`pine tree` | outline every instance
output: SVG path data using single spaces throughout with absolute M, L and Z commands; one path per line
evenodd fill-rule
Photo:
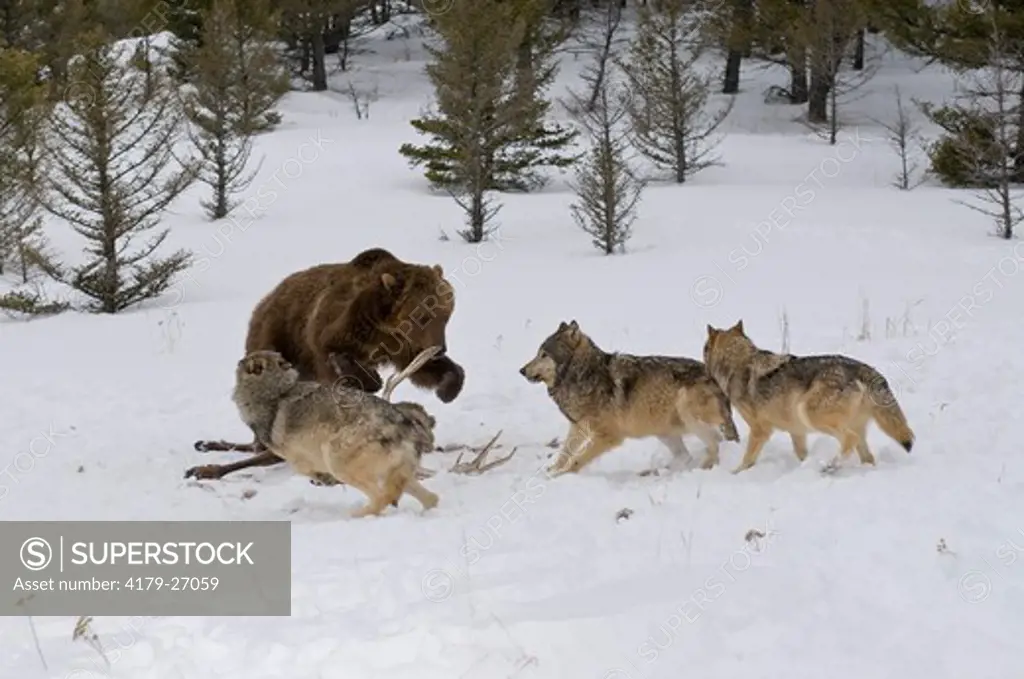
M 286 77 L 267 42 L 268 35 L 249 23 L 248 12 L 260 9 L 242 0 L 216 0 L 210 10 L 202 14 L 202 46 L 187 52 L 182 58 L 192 75 L 192 81 L 184 93 L 185 113 L 190 122 L 189 135 L 203 160 L 199 179 L 212 188 L 212 198 L 201 202 L 211 219 L 224 218 L 237 204 L 230 196 L 245 190 L 252 182 L 260 166 L 248 172 L 254 136 L 279 119 L 273 107 L 287 88 Z
M 840 100 L 859 88 L 874 74 L 875 67 L 868 71 L 854 69 L 853 74 L 843 68 L 849 56 L 851 61 L 855 54 L 858 34 L 866 25 L 867 17 L 863 0 L 810 0 L 795 38 L 800 41 L 810 56 L 810 76 L 807 118 L 810 124 L 828 123 L 826 131 L 830 144 L 836 143 L 839 126 L 838 116 Z
M 877 0 L 870 5 L 872 19 L 880 22 L 887 37 L 900 49 L 913 55 L 937 61 L 958 71 L 979 68 L 988 64 L 991 53 L 992 25 L 990 11 L 996 9 L 999 13 L 999 23 L 1007 37 L 1005 49 L 1007 56 L 1024 62 L 1024 43 L 1013 37 L 1021 35 L 1024 30 L 1024 4 L 1017 0 L 963 0 L 959 2 L 929 2 L 925 0 Z
M 425 165 L 425 175 L 433 186 L 453 191 L 528 191 L 544 184 L 538 167 L 568 167 L 578 159 L 562 151 L 575 140 L 578 132 L 545 121 L 551 104 L 541 96 L 555 75 L 550 51 L 539 45 L 526 60 L 521 54 L 529 22 L 523 3 L 540 0 L 508 2 L 501 0 L 481 0 L 477 2 L 455 3 L 449 11 L 432 17 L 443 44 L 441 48 L 427 47 L 432 59 L 426 70 L 435 89 L 437 111 L 411 122 L 416 130 L 432 139 L 423 146 L 404 144 L 399 151 L 415 166 Z
M 274 43 L 276 39 L 275 32 L 279 24 L 279 14 L 272 9 L 270 0 L 217 0 L 219 4 L 228 3 L 231 20 L 229 42 L 232 53 L 231 60 L 237 67 L 236 95 L 240 108 L 237 126 L 238 133 L 254 135 L 271 130 L 281 122 L 281 115 L 275 108 L 290 88 L 290 78 L 285 64 Z
M 47 79 L 50 85 L 50 96 L 55 101 L 62 97 L 69 84 L 66 76 L 67 64 L 75 55 L 76 37 L 96 25 L 90 21 L 85 0 L 40 0 L 40 19 L 36 38 L 43 65 L 48 70 Z
M 47 194 L 44 199 L 45 210 L 64 220 L 85 239 L 86 261 L 65 273 L 53 276 L 88 297 L 87 310 L 113 314 L 162 293 L 172 284 L 175 276 L 190 264 L 191 254 L 181 249 L 162 259 L 154 256 L 169 232 L 165 229 L 140 245 L 136 241 L 159 224 L 160 214 L 196 177 L 192 160 L 178 161 L 174 148 L 181 132 L 181 111 L 167 74 L 157 69 L 150 79 L 130 65 L 131 53 L 122 45 L 109 43 L 101 31 L 93 30 L 83 36 L 78 58 L 69 63 L 68 76 L 69 87 L 64 105 L 56 110 L 46 142 Z
M 13 263 L 23 283 L 28 283 L 31 269 L 53 267 L 54 263 L 46 252 L 47 243 L 42 231 L 39 198 L 40 137 L 49 111 L 46 86 L 38 81 L 39 60 L 36 56 L 24 50 L 0 47 L 0 275 Z
M 621 129 L 627 110 L 624 96 L 611 88 L 604 72 L 592 72 L 587 79 L 590 92 L 586 96 L 574 95 L 575 103 L 572 108 L 591 140 L 592 148 L 577 167 L 574 188 L 579 200 L 570 207 L 575 223 L 591 237 L 593 245 L 608 255 L 625 250 L 645 182 L 637 177 L 626 156 L 629 149 L 628 134 Z
M 585 102 L 584 111 L 594 111 L 598 105 L 601 94 L 600 90 L 604 86 L 615 56 L 619 53 L 626 39 L 621 36 L 623 9 L 619 2 L 610 1 L 581 13 L 581 23 L 575 37 L 578 47 L 591 56 L 591 60 L 585 67 L 581 76 L 588 84 L 590 88 L 589 95 Z
M 1024 220 L 1024 212 L 1019 204 L 1018 190 L 1022 152 L 1021 140 L 1024 135 L 1024 66 L 1021 62 L 1019 34 L 1010 32 L 1019 27 L 1019 16 L 990 4 L 983 10 L 982 17 L 988 24 L 986 68 L 977 70 L 962 82 L 953 104 L 936 111 L 926 104 L 922 109 L 932 121 L 955 133 L 950 124 L 959 119 L 981 134 L 954 134 L 939 142 L 952 146 L 958 155 L 959 169 L 965 179 L 964 183 L 978 187 L 975 204 L 962 202 L 966 206 L 990 217 L 996 225 L 996 235 L 1008 240 L 1013 238 L 1015 230 Z
M 165 0 L 167 28 L 174 36 L 171 41 L 170 50 L 174 64 L 173 75 L 180 82 L 187 82 L 191 80 L 193 73 L 187 57 L 190 52 L 200 49 L 203 45 L 203 26 L 202 19 L 203 13 L 210 10 L 213 0 Z
M 711 137 L 731 110 L 733 99 L 716 111 L 709 113 L 708 107 L 712 86 L 712 75 L 698 72 L 694 66 L 706 47 L 700 19 L 691 0 L 651 0 L 639 8 L 636 34 L 630 45 L 628 57 L 620 63 L 629 83 L 629 112 L 637 149 L 658 167 L 671 170 L 677 183 L 683 183 L 688 177 L 714 163 L 711 153 L 718 141 Z
M 252 182 L 259 167 L 247 175 L 247 168 L 252 151 L 253 139 L 251 134 L 241 132 L 239 120 L 243 112 L 238 97 L 236 85 L 241 64 L 237 63 L 232 45 L 237 15 L 234 0 L 217 0 L 210 11 L 204 13 L 203 22 L 202 46 L 190 51 L 184 60 L 193 81 L 183 94 L 186 116 L 189 122 L 189 136 L 202 160 L 198 179 L 211 188 L 211 198 L 200 203 L 212 220 L 225 218 L 237 205 L 232 195 L 245 190 Z

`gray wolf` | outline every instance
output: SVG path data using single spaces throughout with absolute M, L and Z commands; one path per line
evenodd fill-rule
M 325 384 L 338 383 L 370 393 L 377 393 L 383 385 L 378 369 L 388 365 L 403 371 L 425 347 L 440 346 L 442 351 L 410 375 L 411 382 L 419 387 L 432 389 L 441 402 L 450 403 L 462 392 L 465 370 L 447 355 L 447 327 L 455 308 L 455 291 L 439 265 L 416 264 L 401 260 L 385 249 L 373 248 L 359 253 L 348 262 L 317 265 L 287 276 L 257 304 L 251 314 L 244 351 L 275 350 L 298 369 L 303 380 L 317 380 Z M 232 464 L 195 466 L 186 471 L 185 478 L 217 479 L 240 469 L 281 463 L 256 436 L 252 444 L 200 440 L 193 445 L 199 451 L 223 450 L 257 453 Z
M 708 324 L 703 354 L 705 365 L 749 426 L 750 432 L 745 454 L 734 474 L 754 466 L 762 448 L 775 430 L 789 432 L 797 459 L 804 461 L 807 455 L 806 434 L 819 431 L 837 439 L 841 445 L 840 458 L 848 457 L 855 448 L 862 464 L 876 464 L 866 441 L 867 426 L 872 419 L 909 453 L 915 437 L 885 378 L 876 370 L 863 362 L 841 355 L 817 355 L 801 356 L 774 353 L 757 347 L 746 335 L 741 320 L 730 329 L 717 329 Z
M 679 461 L 689 462 L 691 457 L 682 437 L 685 433 L 697 436 L 706 445 L 705 470 L 718 463 L 719 441 L 739 441 L 727 397 L 698 361 L 684 357 L 644 356 L 605 352 L 573 322 L 561 322 L 557 330 L 543 341 L 535 357 L 519 370 L 529 382 L 546 384 L 549 395 L 571 424 L 562 450 L 548 471 L 554 476 L 578 471 L 602 454 L 618 446 L 628 438 L 657 437 Z
M 276 351 L 256 351 L 249 353 L 237 363 L 233 398 L 242 419 L 275 454 L 289 463 L 294 470 L 315 479 L 329 478 L 355 487 L 368 496 L 368 503 L 352 514 L 354 518 L 379 514 L 389 505 L 396 505 L 403 493 L 410 493 L 427 511 L 438 504 L 438 496 L 421 485 L 416 476 L 421 455 L 433 447 L 432 419 L 420 405 L 409 403 L 393 404 L 377 396 L 345 387 L 330 388 L 315 380 L 300 380 L 300 373 Z

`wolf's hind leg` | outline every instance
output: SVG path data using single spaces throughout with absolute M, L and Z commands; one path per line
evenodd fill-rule
M 693 463 L 693 458 L 682 437 L 678 435 L 666 435 L 657 437 L 660 442 L 670 450 L 673 456 L 672 466 L 680 465 L 686 468 L 692 467 Z
M 382 470 L 379 465 L 383 456 L 376 450 L 364 448 L 351 456 L 344 464 L 339 464 L 330 454 L 325 454 L 325 461 L 331 474 L 342 482 L 357 489 L 366 495 L 368 500 L 366 505 L 352 512 L 351 518 L 359 518 L 382 513 L 391 502 L 389 495 L 381 485 Z
M 437 506 L 439 499 L 438 495 L 429 490 L 423 486 L 414 474 L 406 483 L 405 491 L 417 499 L 423 507 L 424 511 L 430 510 Z
M 405 489 L 408 479 L 414 475 L 412 470 L 406 470 L 401 468 L 397 468 L 387 473 L 381 485 L 382 489 L 383 500 L 386 504 L 397 507 L 399 501 Z
M 718 429 L 705 425 L 699 425 L 695 428 L 694 433 L 704 444 L 706 448 L 705 459 L 701 464 L 701 468 L 707 470 L 711 469 L 719 463 L 719 454 L 720 442 L 723 437 Z
M 802 462 L 806 460 L 808 453 L 806 433 L 791 433 L 790 435 L 795 454 L 798 460 Z
M 358 488 L 366 494 L 368 498 L 367 503 L 362 507 L 352 512 L 351 518 L 362 518 L 368 516 L 376 516 L 381 514 L 391 503 L 391 499 L 389 494 L 386 489 L 382 489 L 378 483 L 369 481 L 365 479 L 360 479 L 358 484 L 354 482 L 349 484 Z
M 847 459 L 856 449 L 862 464 L 874 464 L 874 457 L 867 448 L 865 436 L 869 417 L 864 415 L 864 402 L 867 397 L 863 393 L 834 395 L 828 391 L 830 385 L 822 385 L 821 389 L 812 389 L 806 398 L 813 404 L 816 396 L 821 399 L 822 405 L 817 408 L 806 408 L 813 427 L 836 439 L 840 446 L 840 451 L 835 460 Z

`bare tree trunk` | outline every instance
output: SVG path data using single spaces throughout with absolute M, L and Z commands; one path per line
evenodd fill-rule
M 605 18 L 605 22 L 602 33 L 602 37 L 596 60 L 597 62 L 592 71 L 592 75 L 586 77 L 590 82 L 591 94 L 587 104 L 587 111 L 594 111 L 605 84 L 608 68 L 608 63 L 611 58 L 616 34 L 619 29 L 621 18 L 621 9 L 609 4 Z M 574 6 L 579 9 L 578 3 Z
M 740 75 L 742 60 L 745 55 L 749 56 L 751 42 L 749 34 L 752 6 L 751 0 L 734 0 L 734 11 L 727 43 L 728 51 L 724 77 L 723 94 L 736 94 L 739 90 Z
M 856 42 L 855 47 L 855 52 L 853 60 L 853 68 L 859 71 L 863 71 L 864 67 L 865 53 L 865 31 L 862 27 L 857 33 L 855 37 Z
M 740 72 L 743 55 L 742 50 L 730 49 L 728 52 L 724 76 L 723 93 L 728 94 L 735 94 L 739 92 Z
M 789 67 L 791 78 L 790 91 L 790 102 L 793 104 L 802 104 L 807 102 L 809 97 L 806 61 L 806 51 L 802 47 L 794 49 L 790 59 Z
M 533 68 L 533 54 L 532 37 L 528 31 L 517 51 L 517 71 L 522 76 L 528 77 L 532 74 Z
M 300 74 L 304 75 L 310 71 L 311 65 L 311 49 L 310 42 L 304 38 L 301 41 L 300 73 Z
M 601 59 L 598 64 L 593 87 L 590 99 L 588 103 L 587 110 L 592 110 L 595 108 L 600 93 L 600 89 L 604 84 L 606 73 L 606 59 Z
M 830 145 L 836 145 L 839 127 L 838 106 L 838 87 L 837 83 L 833 81 L 830 85 L 828 98 L 829 104 L 829 141 Z
M 1021 89 L 1018 94 L 1021 104 L 1018 108 L 1018 114 L 1019 118 L 1017 128 L 1016 143 L 1016 147 L 1013 151 L 1014 167 L 1014 180 L 1019 182 L 1024 175 L 1024 77 L 1021 80 Z
M 327 82 L 325 42 L 322 30 L 314 30 L 311 39 L 312 77 L 312 87 L 313 91 L 326 91 L 328 88 Z
M 9 2 L 3 4 L 3 20 L 3 36 L 8 46 L 19 46 L 20 42 L 18 39 L 21 26 L 14 15 L 14 9 Z
M 812 63 L 808 104 L 808 121 L 812 123 L 822 123 L 828 121 L 828 98 L 830 89 L 828 74 L 822 71 L 827 67 L 817 59 Z

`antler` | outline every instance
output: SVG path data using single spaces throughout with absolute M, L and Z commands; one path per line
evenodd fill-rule
M 461 452 L 455 463 L 449 470 L 449 472 L 470 475 L 482 474 L 509 461 L 517 451 L 518 447 L 514 447 L 507 456 L 485 463 L 483 462 L 489 452 L 496 447 L 495 443 L 502 433 L 500 429 L 488 443 L 478 449 L 468 448 L 477 452 L 471 461 L 462 462 L 463 454 Z M 436 471 L 419 467 L 417 471 L 417 477 L 422 480 L 434 476 Z
M 518 449 L 515 446 L 507 456 L 483 464 L 484 459 L 493 447 L 503 430 L 499 430 L 489 442 L 481 448 L 475 457 L 466 463 L 461 463 L 462 455 L 461 452 L 456 462 L 450 470 L 452 473 L 471 474 L 480 474 L 508 462 Z
M 421 351 L 410 363 L 410 364 L 400 371 L 389 376 L 384 386 L 381 396 L 384 400 L 390 401 L 391 396 L 394 390 L 406 377 L 415 372 L 438 353 L 442 348 L 438 346 L 434 346 Z
M 480 474 L 508 462 L 517 451 L 517 447 L 513 448 L 507 456 L 485 463 L 484 460 L 503 431 L 499 430 L 489 442 L 480 449 L 472 460 L 462 463 L 462 453 L 449 471 L 464 474 Z M 380 398 L 389 401 L 394 390 L 404 379 L 414 372 L 440 352 L 440 346 L 433 346 L 422 351 L 403 369 L 387 378 Z M 417 477 L 422 480 L 433 476 L 437 472 L 420 467 L 416 471 Z

